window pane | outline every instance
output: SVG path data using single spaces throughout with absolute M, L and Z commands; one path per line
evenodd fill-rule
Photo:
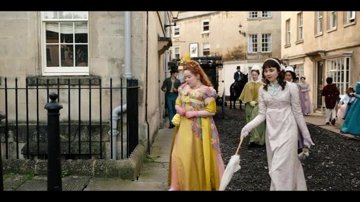
M 204 21 L 203 24 L 203 31 L 209 31 L 209 21 Z
M 61 40 L 61 43 L 72 43 L 73 41 L 73 23 L 71 22 L 63 22 L 65 23 L 60 23 Z
M 87 26 L 87 22 L 76 22 L 75 25 L 75 43 L 87 43 L 88 41 Z
M 88 12 L 72 12 L 73 14 L 73 19 L 88 19 Z
M 80 45 L 76 46 L 76 66 L 88 66 L 88 49 L 87 45 Z
M 61 62 L 61 66 L 74 66 L 73 63 L 74 65 L 73 54 L 73 45 L 63 45 L 61 49 L 61 58 L 62 58 Z
M 57 19 L 58 17 L 58 12 L 54 11 L 52 12 L 45 12 L 44 14 L 44 18 L 47 19 Z
M 58 34 L 59 30 L 58 32 L 58 24 L 56 23 L 47 23 L 46 26 L 46 43 L 56 43 L 60 42 L 58 40 L 59 35 Z
M 74 12 L 59 12 L 59 18 L 62 19 L 73 19 L 72 14 Z
M 48 45 L 46 47 L 47 61 L 47 65 L 48 67 L 52 67 L 56 66 L 55 67 L 59 66 L 59 55 L 58 46 L 56 45 Z

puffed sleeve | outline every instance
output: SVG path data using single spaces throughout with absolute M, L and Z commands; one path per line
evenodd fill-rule
M 217 94 L 215 89 L 211 87 L 207 87 L 205 90 L 203 98 L 204 98 L 205 102 L 205 110 L 211 113 L 216 113 L 216 100 Z
M 249 122 L 244 126 L 245 130 L 249 131 L 249 132 L 260 124 L 265 120 L 266 116 L 266 112 L 267 108 L 264 99 L 264 91 L 263 87 L 260 87 L 259 90 L 259 98 L 258 96 L 259 104 L 259 110 L 258 114 L 254 119 Z
M 182 103 L 180 97 L 179 98 L 180 94 L 176 99 L 175 105 L 182 106 Z
M 217 95 L 216 90 L 212 87 L 206 87 L 205 89 L 204 96 L 203 98 L 205 99 L 211 97 L 215 99 L 216 99 Z
M 311 145 L 315 145 L 314 144 L 312 140 L 308 129 L 302 112 L 300 102 L 299 94 L 299 90 L 296 84 L 291 83 L 287 83 L 288 86 L 289 84 L 289 89 L 291 97 L 291 105 L 292 111 L 296 121 L 297 125 L 301 132 L 300 134 L 301 134 L 303 141 L 304 146 L 310 148 Z
M 180 85 L 178 89 L 178 96 L 175 102 L 175 106 L 176 105 L 182 106 L 181 96 L 182 96 L 185 85 L 185 84 L 181 85 Z

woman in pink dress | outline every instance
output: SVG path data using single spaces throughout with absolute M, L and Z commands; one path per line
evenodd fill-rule
M 298 84 L 300 92 L 300 98 L 302 111 L 304 115 L 307 115 L 311 113 L 311 105 L 310 101 L 309 92 L 310 91 L 309 84 L 304 80 L 306 80 L 305 76 L 301 76 L 300 78 L 300 82 Z

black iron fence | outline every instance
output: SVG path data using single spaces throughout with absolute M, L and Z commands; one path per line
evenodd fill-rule
M 28 78 L 21 84 L 17 78 L 11 80 L 4 78 L 0 91 L 0 110 L 4 111 L 5 116 L 0 126 L 0 146 L 3 159 L 32 159 L 36 158 L 47 159 L 48 155 L 47 148 L 47 125 L 45 105 L 49 102 L 49 94 L 54 91 L 58 96 L 58 103 L 64 107 L 60 112 L 60 150 L 62 158 L 69 159 L 84 159 L 88 158 L 113 159 L 121 159 L 129 157 L 131 153 L 138 143 L 138 80 L 128 79 L 115 82 L 110 78 L 105 87 L 99 78 L 91 79 L 77 78 L 61 79 L 48 79 Z

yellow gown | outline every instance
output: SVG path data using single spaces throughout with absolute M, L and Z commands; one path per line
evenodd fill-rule
M 224 169 L 224 165 L 219 144 L 219 135 L 212 116 L 208 117 L 202 117 L 188 118 L 176 114 L 172 120 L 175 126 L 172 148 L 170 154 L 169 177 L 169 182 L 170 190 L 218 190 Z M 197 89 L 193 90 L 186 84 L 179 87 L 179 95 L 176 101 L 176 105 L 184 107 L 186 111 L 201 111 L 205 110 L 214 113 L 216 112 L 216 91 L 211 87 L 203 86 Z M 206 98 L 209 104 L 204 103 Z

